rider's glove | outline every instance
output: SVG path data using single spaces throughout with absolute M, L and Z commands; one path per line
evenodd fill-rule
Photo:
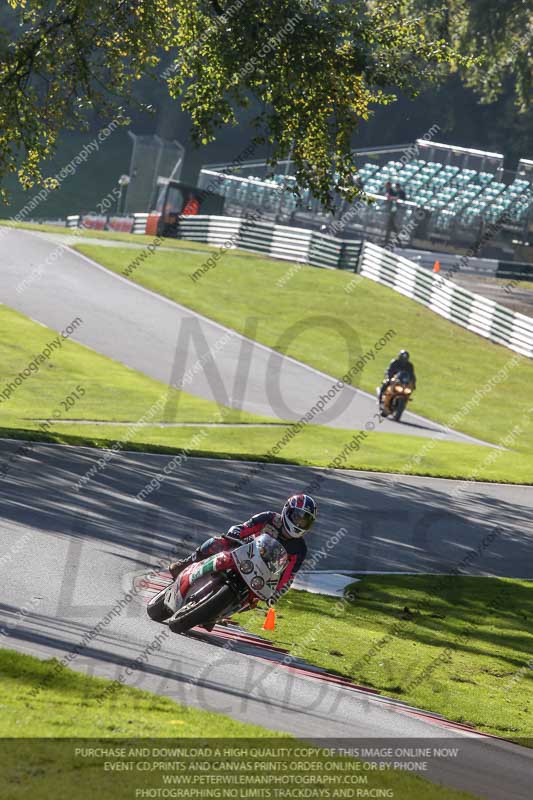
M 250 536 L 242 538 L 241 537 L 242 526 L 236 525 L 230 527 L 227 532 L 223 534 L 223 537 L 231 540 L 240 542 L 242 544 L 248 543 L 253 540 L 254 536 Z

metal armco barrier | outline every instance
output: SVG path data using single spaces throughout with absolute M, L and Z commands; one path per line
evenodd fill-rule
M 356 270 L 362 242 L 356 241 L 345 242 L 323 233 L 242 218 L 218 216 L 198 216 L 181 217 L 178 227 L 178 237 L 194 241 L 204 242 L 214 246 L 227 249 L 238 248 L 284 260 L 308 264 L 324 268 Z
M 533 281 L 533 264 L 529 264 L 513 262 L 498 261 L 496 272 L 496 277 L 502 279 L 509 279 L 521 281 Z
M 182 216 L 179 221 L 177 234 L 178 238 L 201 242 L 225 249 L 238 248 L 284 260 L 309 264 L 318 267 L 356 271 L 361 249 L 361 242 L 356 240 L 344 241 L 324 233 L 243 218 L 208 215 Z M 66 227 L 97 227 L 92 223 L 93 215 L 73 215 L 66 218 Z M 134 213 L 132 233 L 141 234 L 146 233 L 147 213 Z M 117 217 L 108 217 L 104 227 L 105 217 L 99 217 L 99 228 L 111 229 L 111 219 L 116 230 Z
M 390 287 L 401 294 L 422 304 L 450 321 L 529 358 L 533 358 L 533 319 L 503 306 L 483 296 L 473 293 L 403 257 L 368 242 L 341 240 L 323 233 L 242 218 L 198 215 L 183 217 L 179 220 L 178 238 L 206 243 L 222 249 L 238 248 L 284 260 L 325 268 L 357 271 L 363 276 Z M 134 214 L 133 233 L 145 233 L 147 214 Z M 75 227 L 80 224 L 80 217 L 67 217 L 67 227 Z
M 148 214 L 146 213 L 134 213 L 132 215 L 134 220 L 133 224 L 132 233 L 137 234 L 144 234 L 146 231 L 146 225 Z
M 359 264 L 359 273 L 363 276 L 390 287 L 401 294 L 426 306 L 443 317 L 472 331 L 495 343 L 502 345 L 522 355 L 533 358 L 533 319 L 504 307 L 484 297 L 466 290 L 451 281 L 429 272 L 411 261 L 365 241 L 362 248 Z

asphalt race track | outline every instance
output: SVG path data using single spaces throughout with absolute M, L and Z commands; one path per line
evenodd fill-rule
M 143 565 L 156 562 L 176 545 L 181 556 L 213 534 L 221 533 L 236 521 L 243 521 L 258 509 L 278 509 L 289 494 L 311 488 L 320 506 L 320 521 L 308 537 L 310 551 L 320 553 L 316 569 L 361 572 L 452 572 L 473 549 L 477 552 L 465 573 L 533 579 L 533 494 L 531 487 L 477 483 L 340 470 L 325 470 L 277 464 L 257 464 L 198 458 L 186 458 L 144 502 L 135 497 L 171 461 L 171 456 L 140 453 L 116 454 L 105 470 L 90 479 L 90 470 L 101 454 L 89 448 L 34 445 L 28 454 L 19 456 L 20 442 L 0 440 L 0 465 L 11 460 L 9 473 L 0 481 L 2 522 L 55 532 L 78 541 L 95 536 L 114 545 L 127 534 L 129 547 L 139 545 Z M 88 484 L 78 489 L 79 479 L 88 476 Z M 329 540 L 340 539 L 334 548 L 328 551 Z
M 455 572 L 459 566 L 465 574 L 533 578 L 533 497 L 532 488 L 275 465 L 188 458 L 143 502 L 135 496 L 162 471 L 170 456 L 121 452 L 104 469 L 88 476 L 101 454 L 91 449 L 32 444 L 22 453 L 20 442 L 0 440 L 0 465 L 9 462 L 9 471 L 0 481 L 0 572 L 3 645 L 42 657 L 71 657 L 67 666 L 147 689 L 182 702 L 308 738 L 447 740 L 464 750 L 464 759 L 437 761 L 428 775 L 434 780 L 492 800 L 530 799 L 533 751 L 471 731 L 354 686 L 323 679 L 301 665 L 282 665 L 283 655 L 241 635 L 222 631 L 179 638 L 147 619 L 143 595 L 135 589 L 143 575 L 160 575 L 168 560 L 260 509 L 279 508 L 286 495 L 309 487 L 318 498 L 321 517 L 308 542 L 320 569 L 353 572 Z M 17 294 L 17 284 L 51 254 L 52 239 L 11 230 L 0 255 L 0 300 L 59 331 L 78 315 L 85 322 L 73 338 L 166 383 L 176 379 L 175 361 L 184 372 L 227 331 L 102 269 L 68 251 L 46 270 L 46 278 Z M 258 413 L 296 418 L 332 384 L 330 378 L 239 337 L 229 337 L 217 364 L 221 381 L 198 374 L 188 391 Z M 362 427 L 375 411 L 375 400 L 349 389 L 350 401 L 342 411 L 316 420 L 344 427 Z M 440 427 L 409 414 L 408 424 L 388 429 L 433 437 Z M 204 349 L 182 348 L 176 344 L 184 325 L 205 336 Z M 266 397 L 264 387 L 271 370 L 279 376 L 282 402 L 293 414 L 280 414 L 280 396 Z M 132 601 L 93 638 L 90 633 L 129 592 Z M 131 665 L 157 637 L 160 647 L 136 670 Z M 468 437 L 451 433 L 445 437 L 468 441 Z M 327 547 L 333 536 L 340 542 L 333 548 Z
M 21 230 L 0 228 L 0 301 L 57 331 L 61 331 L 77 316 L 84 321 L 71 338 L 168 385 L 181 379 L 210 351 L 216 351 L 216 362 L 210 358 L 183 386 L 189 392 L 245 411 L 286 420 L 300 420 L 331 387 L 335 379 L 242 336 L 100 267 L 72 250 L 59 247 L 54 237 Z M 347 386 L 314 417 L 313 422 L 348 429 L 361 429 L 376 424 L 376 399 L 365 392 Z M 405 413 L 401 425 L 385 419 L 378 427 L 381 431 L 456 441 L 477 442 L 472 437 L 446 429 L 442 426 L 411 413 Z M 345 342 L 350 341 L 350 353 L 347 346 L 347 369 L 359 359 L 355 333 L 347 335 L 345 322 L 329 318 L 321 325 L 333 326 Z M 29 281 L 23 291 L 16 291 L 24 280 Z M 44 270 L 40 278 L 32 277 L 38 269 Z M 253 313 L 250 319 L 250 333 L 253 339 Z
M 83 638 L 134 585 L 135 577 L 161 569 L 175 551 L 183 553 L 214 532 L 260 508 L 277 508 L 284 496 L 321 475 L 321 470 L 266 464 L 250 483 L 250 497 L 235 487 L 254 465 L 191 458 L 152 495 L 153 503 L 135 501 L 135 494 L 162 468 L 168 456 L 122 453 L 79 492 L 73 487 L 99 457 L 91 449 L 38 445 L 12 462 L 12 469 L 2 481 L 0 567 L 4 645 L 37 655 L 61 657 L 79 647 L 80 652 L 68 666 L 117 680 L 157 635 L 162 648 L 150 656 L 143 669 L 126 676 L 126 682 L 204 708 L 225 712 L 239 719 L 307 737 L 412 737 L 420 739 L 450 737 L 468 748 L 468 769 L 459 761 L 447 760 L 436 763 L 432 778 L 495 800 L 529 797 L 533 752 L 487 737 L 482 737 L 358 689 L 328 682 L 278 664 L 278 659 L 237 638 L 220 648 L 220 636 L 177 637 L 147 619 L 142 598 L 136 597 L 99 635 L 80 647 Z M 317 492 L 323 521 L 310 537 L 310 552 L 319 552 L 342 526 L 347 534 L 320 567 L 400 570 L 447 571 L 499 524 L 504 530 L 471 566 L 470 573 L 533 576 L 532 496 L 527 488 L 478 485 L 466 486 L 463 500 L 450 507 L 454 482 L 400 477 L 392 484 L 391 476 L 342 472 L 328 473 Z M 426 537 L 416 532 L 429 526 L 420 523 L 429 510 L 437 516 Z M 3 459 L 21 447 L 18 442 L 1 442 Z M 525 523 L 516 523 L 517 510 Z

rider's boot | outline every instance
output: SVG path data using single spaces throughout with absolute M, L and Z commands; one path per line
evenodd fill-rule
M 224 537 L 214 537 L 209 539 L 193 551 L 193 553 L 187 557 L 176 561 L 170 564 L 168 568 L 170 573 L 174 579 L 186 568 L 197 561 L 201 561 L 210 556 L 216 553 L 231 549 L 231 546 Z
M 169 565 L 168 569 L 173 579 L 176 579 L 182 571 L 196 560 L 196 553 L 192 554 L 192 555 L 182 559 L 177 560 Z

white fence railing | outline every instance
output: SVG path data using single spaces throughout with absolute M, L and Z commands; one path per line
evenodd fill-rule
M 504 307 L 493 301 L 482 296 L 468 291 L 449 280 L 427 271 L 411 261 L 365 241 L 362 248 L 359 264 L 359 273 L 363 276 L 388 286 L 401 294 L 426 306 L 443 317 L 472 331 L 495 343 L 505 346 L 522 355 L 533 358 L 533 319 Z
M 237 248 L 248 250 L 280 259 L 303 263 L 325 268 L 356 270 L 361 248 L 361 241 L 343 241 L 325 233 L 244 218 L 207 215 L 181 216 L 177 228 L 177 237 L 228 249 Z M 71 215 L 66 218 L 66 227 L 73 228 L 126 230 L 117 226 L 119 217 L 100 217 L 93 215 Z M 148 213 L 135 213 L 130 217 L 129 231 L 136 234 L 145 233 Z
M 281 259 L 320 267 L 353 270 L 400 293 L 426 306 L 436 313 L 453 322 L 529 358 L 533 358 L 533 319 L 509 309 L 483 296 L 473 293 L 403 257 L 368 242 L 340 240 L 325 233 L 279 225 L 273 223 L 234 217 L 196 215 L 180 218 L 177 233 L 180 238 L 200 242 L 224 249 L 239 248 Z M 133 214 L 132 230 L 136 233 L 145 233 L 147 214 Z M 67 227 L 83 226 L 83 218 L 72 216 L 67 218 Z
M 267 222 L 236 217 L 212 216 L 199 216 L 181 217 L 178 227 L 178 238 L 204 242 L 217 247 L 243 249 L 267 255 L 279 259 L 308 264 L 319 267 L 356 270 L 361 247 L 361 241 L 343 241 L 324 233 Z

